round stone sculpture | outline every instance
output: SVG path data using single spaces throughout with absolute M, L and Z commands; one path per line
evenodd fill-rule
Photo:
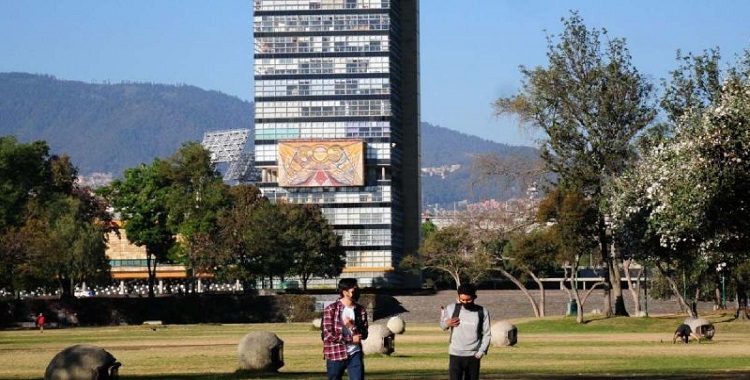
M 50 362 L 46 369 L 45 373 L 44 380 L 115 380 L 119 379 L 118 374 L 119 368 L 121 364 L 107 351 L 99 347 L 91 345 L 75 345 L 65 349 L 57 354 Z
M 241 370 L 264 372 L 275 372 L 284 365 L 283 356 L 283 342 L 275 333 L 264 331 L 255 331 L 247 334 L 243 337 L 238 345 L 239 366 Z
M 701 338 L 709 340 L 713 338 L 715 331 L 714 327 L 712 323 L 706 319 L 702 318 L 695 318 L 689 317 L 683 322 L 690 326 L 692 331 Z
M 403 318 L 399 316 L 394 316 L 389 319 L 386 324 L 387 328 L 394 334 L 403 334 L 405 331 L 405 322 Z
M 365 355 L 377 353 L 389 355 L 394 351 L 394 334 L 385 326 L 379 324 L 369 325 L 368 334 L 368 338 L 362 342 L 362 348 Z
M 320 318 L 315 318 L 314 320 L 313 318 L 312 324 L 315 329 L 321 329 L 322 323 L 322 319 Z
M 512 324 L 506 321 L 499 321 L 494 323 L 491 327 L 491 344 L 495 347 L 503 347 L 512 346 L 517 343 L 517 328 Z

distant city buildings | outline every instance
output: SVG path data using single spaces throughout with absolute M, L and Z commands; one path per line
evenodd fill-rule
M 113 181 L 113 177 L 112 173 L 104 173 L 94 172 L 87 176 L 79 175 L 77 178 L 78 183 L 83 186 L 86 186 L 92 188 L 97 188 L 108 185 Z
M 447 173 L 452 173 L 457 171 L 461 168 L 461 164 L 455 164 L 451 165 L 445 165 L 437 167 L 425 167 L 421 168 L 421 172 L 422 176 L 439 176 L 444 179 Z
M 270 200 L 284 199 L 290 203 L 316 203 L 341 237 L 347 253 L 345 276 L 358 278 L 362 286 L 399 286 L 408 284 L 410 277 L 399 271 L 398 264 L 404 255 L 418 251 L 420 221 L 419 110 L 418 0 L 254 0 L 255 165 L 261 176 L 257 185 Z M 330 284 L 334 282 L 315 279 L 309 286 Z
M 492 199 L 472 204 L 467 201 L 457 202 L 457 207 L 449 209 L 435 207 L 422 212 L 422 222 L 429 220 L 439 228 L 471 222 L 473 224 L 480 223 L 484 229 L 511 230 L 532 224 L 540 200 L 529 196 L 529 198 L 516 198 L 505 201 L 499 201 Z

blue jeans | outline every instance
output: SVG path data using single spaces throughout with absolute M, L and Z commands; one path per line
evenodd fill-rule
M 347 371 L 349 380 L 364 380 L 364 368 L 363 355 L 362 350 L 353 354 L 346 359 L 342 360 L 326 360 L 327 378 L 329 380 L 341 380 L 345 371 Z

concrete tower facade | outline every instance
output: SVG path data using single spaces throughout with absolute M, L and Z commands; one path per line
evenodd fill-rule
M 347 253 L 347 263 L 342 276 L 356 277 L 363 286 L 407 286 L 412 278 L 400 271 L 398 265 L 403 256 L 416 251 L 419 243 L 420 220 L 419 133 L 419 69 L 418 0 L 254 0 L 255 161 L 262 177 L 257 185 L 268 199 L 284 199 L 292 203 L 312 203 L 320 205 L 325 215 L 341 237 Z M 315 279 L 310 286 L 329 284 L 324 279 Z

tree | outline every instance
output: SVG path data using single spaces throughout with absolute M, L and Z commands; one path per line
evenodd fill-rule
M 244 289 L 249 289 L 248 282 L 255 280 L 256 276 L 260 271 L 260 263 L 252 254 L 251 250 L 253 226 L 250 222 L 255 211 L 260 207 L 269 202 L 262 195 L 259 189 L 251 185 L 242 184 L 232 187 L 228 190 L 229 202 L 227 207 L 219 212 L 217 220 L 218 240 L 206 239 L 205 245 L 208 249 L 199 249 L 196 264 L 200 269 L 212 271 L 218 278 L 229 280 L 237 279 L 245 283 Z
M 549 275 L 554 269 L 559 250 L 558 242 L 554 234 L 554 230 L 537 226 L 531 232 L 520 231 L 509 235 L 508 242 L 502 247 L 500 264 L 498 268 L 501 274 L 512 282 L 522 291 L 529 301 L 536 317 L 545 317 L 545 290 L 540 278 L 545 274 Z M 537 284 L 539 296 L 538 300 L 534 298 L 524 284 L 529 277 Z
M 298 236 L 293 236 L 293 231 L 299 232 L 298 227 L 293 224 L 293 218 L 289 217 L 288 209 L 292 206 L 282 201 L 274 203 L 265 201 L 258 204 L 251 212 L 242 231 L 241 236 L 244 257 L 242 262 L 247 271 L 260 278 L 264 287 L 266 277 L 269 281 L 269 287 L 273 288 L 273 279 L 278 278 L 283 281 L 292 271 L 299 275 L 301 267 L 295 269 L 295 255 L 302 254 L 302 245 L 313 242 L 305 240 Z
M 578 190 L 561 187 L 552 192 L 540 203 L 538 215 L 539 220 L 544 221 L 551 224 L 548 231 L 552 240 L 556 242 L 558 250 L 554 260 L 565 270 L 564 280 L 569 286 L 568 291 L 570 299 L 576 301 L 577 309 L 577 323 L 583 323 L 583 306 L 593 290 L 604 283 L 594 284 L 582 297 L 578 289 L 577 276 L 582 261 L 588 259 L 588 267 L 594 267 L 593 254 L 597 248 L 597 242 L 596 238 L 597 228 L 595 221 L 598 216 L 596 208 L 592 200 Z
M 101 284 L 109 281 L 109 265 L 106 255 L 106 237 L 107 222 L 100 219 L 92 219 L 90 215 L 86 216 L 84 201 L 71 196 L 61 195 L 42 205 L 32 206 L 32 219 L 38 221 L 29 225 L 33 227 L 33 233 L 27 235 L 27 241 L 31 267 L 38 283 L 42 285 L 53 285 L 62 290 L 61 297 L 72 297 L 75 284 Z
M 610 180 L 623 171 L 633 156 L 633 140 L 655 117 L 655 108 L 651 101 L 652 85 L 633 66 L 625 41 L 619 38 L 609 38 L 606 30 L 587 29 L 579 15 L 574 11 L 568 19 L 563 19 L 564 31 L 558 36 L 559 42 L 555 43 L 555 36 L 548 36 L 547 54 L 548 66 L 531 69 L 521 66 L 521 72 L 524 77 L 521 92 L 514 96 L 498 99 L 494 105 L 496 114 L 515 114 L 524 125 L 541 130 L 547 136 L 542 140 L 541 156 L 559 184 L 582 193 L 589 199 L 597 215 L 593 222 L 602 260 L 608 270 L 604 310 L 607 316 L 611 315 L 610 293 L 614 286 L 618 314 L 625 314 L 617 268 L 610 255 L 610 245 L 605 221 L 604 194 Z M 607 38 L 604 47 L 600 41 L 600 36 Z
M 540 186 L 546 185 L 551 179 L 550 172 L 543 161 L 536 157 L 510 156 L 503 156 L 493 153 L 476 154 L 472 163 L 472 172 L 477 177 L 476 182 L 480 183 L 498 180 L 508 186 L 514 186 L 527 192 L 527 195 L 535 195 Z
M 155 159 L 151 165 L 143 164 L 137 167 L 128 169 L 124 172 L 124 178 L 113 181 L 108 187 L 99 188 L 99 193 L 109 200 L 120 216 L 129 241 L 137 246 L 146 246 L 149 297 L 153 298 L 157 264 L 165 262 L 176 241 L 174 232 L 169 228 L 168 220 L 169 216 L 167 207 L 170 185 L 166 178 L 159 175 L 159 168 L 162 164 L 161 160 Z
M 46 142 L 40 141 L 29 144 L 19 144 L 13 137 L 0 137 L 0 185 L 3 189 L 0 199 L 0 274 L 0 287 L 8 286 L 11 290 L 28 289 L 51 286 L 61 288 L 63 296 L 71 296 L 74 283 L 88 281 L 92 283 L 109 279 L 109 268 L 105 255 L 105 234 L 109 221 L 103 201 L 91 195 L 89 189 L 76 184 L 77 171 L 67 155 L 50 155 Z
M 44 187 L 48 183 L 50 154 L 48 144 L 42 140 L 26 144 L 19 143 L 14 136 L 0 136 L 0 194 L 0 288 L 6 287 L 18 295 L 18 291 L 25 287 L 29 280 L 25 275 L 28 268 L 27 230 L 22 227 L 26 224 L 25 211 L 28 201 L 45 193 Z
M 433 233 L 438 229 L 436 225 L 429 219 L 422 223 L 421 228 L 421 234 L 423 239 L 427 237 Z
M 285 234 L 287 243 L 291 252 L 292 261 L 288 273 L 292 276 L 296 276 L 301 280 L 303 290 L 307 292 L 307 285 L 312 276 L 332 278 L 341 274 L 346 263 L 346 252 L 341 245 L 341 237 L 333 229 L 317 205 L 311 205 L 281 204 L 282 214 L 289 220 L 289 227 Z
M 747 205 L 750 193 L 750 87 L 748 57 L 748 53 L 738 68 L 729 70 L 718 92 L 706 98 L 713 99 L 711 104 L 682 101 L 675 104 L 693 104 L 693 107 L 674 117 L 673 134 L 647 152 L 633 173 L 623 178 L 622 191 L 612 196 L 617 228 L 620 234 L 633 236 L 670 284 L 675 295 L 687 306 L 676 285 L 674 268 L 696 268 L 706 273 L 718 263 L 726 263 L 731 267 L 740 267 L 748 258 L 747 246 L 750 242 L 750 212 Z M 740 301 L 740 306 L 745 306 L 745 299 Z M 712 59 L 694 61 L 706 62 Z
M 14 136 L 0 136 L 0 190 L 0 234 L 10 227 L 23 225 L 23 211 L 27 201 L 31 198 L 46 193 L 45 186 L 50 183 L 50 168 L 49 164 L 50 158 L 49 147 L 45 141 L 37 141 L 26 144 L 20 144 Z
M 492 257 L 485 249 L 472 238 L 469 229 L 464 226 L 447 226 L 427 236 L 418 254 L 406 256 L 401 264 L 402 268 L 409 270 L 418 270 L 429 269 L 441 271 L 449 274 L 458 287 L 464 280 L 474 284 L 487 275 L 493 266 Z
M 175 256 L 172 260 L 184 263 L 191 277 L 195 274 L 199 254 L 204 257 L 212 254 L 210 247 L 204 243 L 208 241 L 214 241 L 218 233 L 217 224 L 218 211 L 226 207 L 228 202 L 227 189 L 220 174 L 211 161 L 211 153 L 196 142 L 188 142 L 159 166 L 160 174 L 165 179 L 169 186 L 166 208 L 169 215 L 168 221 L 170 230 L 180 237 L 174 251 Z
M 670 72 L 671 77 L 669 81 L 663 80 L 662 84 L 664 91 L 660 104 L 668 118 L 668 131 L 672 132 L 681 124 L 694 124 L 700 121 L 705 112 L 720 98 L 722 91 L 720 63 L 721 59 L 720 50 L 717 48 L 704 51 L 701 55 L 695 55 L 691 53 L 684 55 L 678 50 L 677 54 L 678 68 Z

